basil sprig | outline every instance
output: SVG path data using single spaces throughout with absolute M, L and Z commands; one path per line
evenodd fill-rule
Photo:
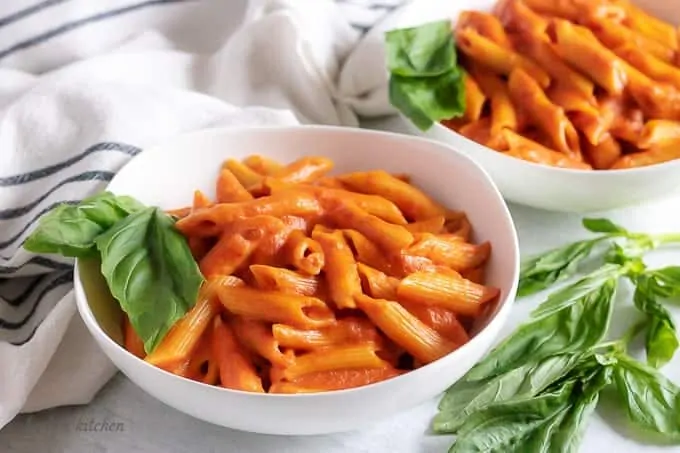
M 671 360 L 679 346 L 676 328 L 664 304 L 667 300 L 680 297 L 680 267 L 673 266 L 649 270 L 643 260 L 645 253 L 665 243 L 680 242 L 679 234 L 652 235 L 630 232 L 606 219 L 584 219 L 583 224 L 586 229 L 599 235 L 548 252 L 523 262 L 519 284 L 523 294 L 530 294 L 548 288 L 577 274 L 584 259 L 600 260 L 600 268 L 553 292 L 532 312 L 529 320 L 521 325 L 447 391 L 440 403 L 433 425 L 435 432 L 457 434 L 451 453 L 474 452 L 577 452 L 589 417 L 596 407 L 604 389 L 612 387 L 615 400 L 634 426 L 667 442 L 680 443 L 680 388 L 655 369 Z M 630 327 L 621 339 L 605 342 L 610 329 L 616 291 L 624 277 L 635 285 L 634 304 L 645 316 L 643 321 Z M 628 344 L 641 332 L 645 333 L 647 364 L 639 362 L 627 353 Z
M 157 346 L 173 324 L 195 304 L 203 278 L 184 237 L 175 229 L 175 220 L 157 207 L 147 207 L 130 197 L 116 196 L 109 192 L 103 192 L 74 205 L 61 205 L 44 216 L 24 244 L 26 250 L 37 253 L 53 253 L 68 257 L 84 257 L 101 256 L 101 270 L 111 292 L 129 318 L 134 329 L 143 341 L 146 352 L 150 353 Z
M 462 116 L 465 110 L 464 72 L 458 65 L 450 20 L 425 23 L 420 26 L 389 31 L 385 34 L 387 63 L 390 74 L 389 87 L 389 97 L 391 104 L 407 117 L 421 130 L 427 130 L 437 121 Z

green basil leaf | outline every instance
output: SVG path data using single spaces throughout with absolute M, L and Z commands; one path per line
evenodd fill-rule
M 117 222 L 131 214 L 139 211 L 145 207 L 132 198 L 124 196 L 116 196 L 109 192 L 104 192 L 88 198 L 75 205 L 63 204 L 41 217 L 37 227 L 26 240 L 23 245 L 27 252 L 57 254 L 67 257 L 86 257 L 96 255 L 95 238 L 110 228 Z
M 433 428 L 436 433 L 455 433 L 472 413 L 491 404 L 506 401 L 513 398 L 520 398 L 533 397 L 545 389 L 558 379 L 567 374 L 576 364 L 580 360 L 580 356 L 573 354 L 551 356 L 539 362 L 529 363 L 482 383 L 478 381 L 469 382 L 464 380 L 459 381 L 447 390 L 439 405 L 440 412 L 434 419 Z
M 547 425 L 553 424 L 556 418 L 561 417 L 570 404 L 570 398 L 574 387 L 573 383 L 564 386 L 555 392 L 547 393 L 531 398 L 507 401 L 499 404 L 491 405 L 471 415 L 459 430 L 457 440 L 448 452 L 453 453 L 469 453 L 473 452 L 498 453 L 514 452 L 531 453 L 542 450 L 526 450 L 526 441 L 539 432 L 546 430 Z
M 594 247 L 602 238 L 580 241 L 547 252 L 522 262 L 518 292 L 519 297 L 530 295 L 543 290 L 560 281 L 572 276 L 577 272 L 579 264 L 591 254 Z
M 391 104 L 404 114 L 421 130 L 426 130 L 435 122 L 460 116 L 465 112 L 465 92 L 462 73 L 455 69 L 435 78 L 391 76 L 389 84 L 389 97 Z
M 96 245 L 101 253 L 102 261 L 101 269 L 113 296 L 120 302 L 122 308 L 127 314 L 134 329 L 143 341 L 146 352 L 150 353 L 174 324 L 195 304 L 203 278 L 184 237 L 176 230 L 173 220 L 159 209 L 151 207 L 137 212 L 120 221 L 96 239 Z
M 680 297 L 680 266 L 670 266 L 652 270 L 646 273 L 652 280 L 655 292 L 659 297 L 666 298 L 676 298 Z
M 592 232 L 619 235 L 627 235 L 628 231 L 624 228 L 620 226 L 615 224 L 609 220 L 604 218 L 584 218 L 582 221 L 583 227 Z
M 617 391 L 621 398 L 620 401 L 626 409 L 629 418 L 632 423 L 644 431 L 658 435 L 668 441 L 680 442 L 680 388 L 655 369 L 649 366 L 639 362 L 624 354 L 620 354 L 613 375 Z
M 621 266 L 610 264 L 606 264 L 596 271 L 568 286 L 549 295 L 545 302 L 542 303 L 531 313 L 532 317 L 538 318 L 550 315 L 582 301 L 589 302 L 592 298 L 596 299 L 600 297 L 600 291 L 604 288 L 606 283 L 619 278 L 626 271 Z
M 446 73 L 456 66 L 456 54 L 453 39 L 451 22 L 447 20 L 425 23 L 416 27 L 393 30 L 385 34 L 387 61 L 388 69 L 392 74 L 405 77 L 427 77 L 438 76 Z
M 673 357 L 679 345 L 676 329 L 675 325 L 669 312 L 661 305 L 657 299 L 657 292 L 655 287 L 654 279 L 645 274 L 636 279 L 636 289 L 634 295 L 634 302 L 636 307 L 648 316 L 649 324 L 646 336 L 646 343 L 647 361 L 649 365 L 657 368 L 662 366 L 669 362 Z
M 497 346 L 480 362 L 467 373 L 465 380 L 478 381 L 499 375 L 530 361 L 540 360 L 551 355 L 560 353 L 581 352 L 595 345 L 604 338 L 609 328 L 613 307 L 613 300 L 618 282 L 618 278 L 612 277 L 599 287 L 595 287 L 578 299 L 564 304 L 563 308 L 523 324 Z
M 594 411 L 599 400 L 599 396 L 601 391 L 612 382 L 612 372 L 613 370 L 611 366 L 605 366 L 598 369 L 596 373 L 586 381 L 581 383 L 581 389 L 572 405 L 563 417 L 559 426 L 552 436 L 551 443 L 557 448 L 551 451 L 558 451 L 561 453 L 577 453 L 581 444 L 588 420 Z

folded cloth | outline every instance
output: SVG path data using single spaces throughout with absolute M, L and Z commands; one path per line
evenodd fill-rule
M 367 31 L 404 0 L 342 0 L 279 0 L 202 2 L 186 0 L 17 0 L 0 5 L 0 429 L 21 411 L 35 411 L 54 406 L 87 403 L 114 371 L 74 314 L 71 261 L 51 256 L 35 256 L 21 247 L 41 216 L 61 202 L 75 202 L 104 188 L 118 169 L 144 148 L 183 132 L 210 127 L 273 124 L 319 123 L 357 126 L 357 99 L 367 93 L 341 90 L 343 66 Z

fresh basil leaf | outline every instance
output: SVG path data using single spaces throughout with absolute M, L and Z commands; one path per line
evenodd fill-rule
M 83 200 L 76 205 L 62 204 L 43 216 L 40 220 L 37 227 L 26 240 L 23 245 L 27 252 L 57 254 L 67 257 L 88 257 L 96 254 L 95 238 L 111 227 L 120 220 L 135 212 L 139 211 L 145 207 L 132 198 L 125 196 L 116 196 L 109 192 L 104 192 Z
M 654 278 L 647 275 L 642 275 L 636 279 L 636 289 L 634 295 L 634 302 L 636 307 L 641 311 L 647 315 L 649 323 L 646 336 L 646 343 L 647 363 L 651 366 L 658 368 L 666 364 L 672 359 L 679 346 L 679 343 L 675 325 L 669 312 L 661 305 L 657 299 L 658 295 L 655 287 Z
M 576 242 L 547 252 L 524 261 L 521 266 L 518 293 L 520 297 L 530 295 L 543 290 L 560 281 L 572 276 L 577 272 L 579 264 L 591 254 L 595 245 L 600 242 L 601 238 Z
M 539 432 L 545 431 L 547 426 L 553 424 L 556 418 L 560 418 L 569 407 L 574 384 L 571 383 L 554 392 L 542 394 L 532 398 L 512 400 L 497 404 L 491 405 L 471 415 L 459 430 L 457 440 L 448 452 L 453 453 L 469 453 L 473 452 L 498 453 L 532 453 L 539 450 L 526 450 L 526 441 Z
M 551 444 L 555 447 L 552 451 L 558 451 L 561 453 L 577 453 L 581 444 L 588 420 L 594 411 L 599 400 L 600 392 L 612 382 L 612 372 L 613 370 L 611 366 L 600 367 L 596 373 L 586 381 L 581 383 L 581 388 L 574 400 L 572 405 L 562 419 L 558 429 L 554 433 L 551 440 Z
M 434 419 L 433 428 L 436 433 L 455 433 L 472 413 L 489 405 L 515 398 L 533 397 L 545 389 L 558 379 L 567 374 L 576 364 L 580 360 L 580 356 L 573 354 L 565 354 L 552 356 L 538 362 L 532 362 L 495 377 L 484 383 L 477 381 L 470 382 L 463 380 L 459 381 L 447 390 L 439 405 L 440 412 Z
M 186 239 L 176 230 L 173 220 L 159 209 L 151 207 L 137 212 L 120 221 L 95 240 L 102 257 L 102 272 L 114 297 L 120 302 L 122 308 L 127 314 L 134 329 L 143 341 L 147 353 L 151 353 L 170 328 L 195 304 L 203 278 L 188 246 Z
M 391 104 L 404 114 L 421 130 L 427 130 L 434 122 L 463 115 L 465 108 L 465 93 L 462 73 L 455 69 L 435 78 L 391 76 L 389 84 L 389 97 Z
M 467 373 L 465 380 L 478 381 L 502 374 L 525 363 L 542 359 L 551 355 L 560 353 L 581 352 L 595 345 L 605 337 L 610 324 L 613 307 L 613 300 L 618 282 L 617 278 L 612 277 L 599 287 L 591 288 L 591 291 L 574 301 L 564 301 L 563 308 L 558 311 L 552 311 L 546 315 L 532 320 L 522 325 L 496 347 Z
M 583 227 L 592 232 L 598 233 L 602 233 L 618 235 L 627 235 L 628 231 L 624 228 L 620 226 L 615 224 L 609 220 L 604 218 L 584 218 L 582 221 Z
M 680 442 L 680 388 L 655 369 L 636 360 L 624 354 L 619 354 L 618 362 L 614 369 L 613 376 L 617 391 L 632 423 L 643 430 L 661 436 L 667 441 Z
M 564 309 L 571 305 L 584 301 L 588 303 L 591 299 L 595 299 L 594 304 L 601 295 L 601 291 L 610 287 L 607 283 L 617 279 L 626 271 L 619 266 L 612 264 L 606 264 L 596 271 L 589 275 L 584 277 L 572 284 L 549 295 L 545 302 L 542 303 L 531 313 L 532 317 L 540 318 Z
M 394 75 L 406 77 L 429 77 L 441 75 L 451 70 L 456 64 L 456 54 L 453 39 L 451 22 L 447 20 L 425 23 L 416 27 L 393 30 L 385 34 L 387 61 L 388 70 Z
M 655 293 L 660 297 L 665 298 L 676 298 L 680 297 L 680 266 L 670 266 L 652 270 L 646 273 L 651 278 Z

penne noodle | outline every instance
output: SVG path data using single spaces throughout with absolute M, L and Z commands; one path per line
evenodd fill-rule
M 542 16 L 530 9 L 523 0 L 501 0 L 497 5 L 495 9 L 496 14 L 508 31 L 519 32 L 524 32 L 532 34 L 542 35 L 548 27 L 548 21 Z
M 376 299 L 388 299 L 392 300 L 396 298 L 396 290 L 399 284 L 399 279 L 390 276 L 382 272 L 363 263 L 358 263 L 358 270 L 363 290 L 367 294 Z
M 429 233 L 422 233 L 416 236 L 415 242 L 405 251 L 410 254 L 425 257 L 429 259 L 435 264 L 449 267 L 457 271 L 461 271 L 479 266 L 488 260 L 491 252 L 491 247 L 489 242 L 485 242 L 479 245 L 467 243 L 456 237 L 447 237 L 443 235 L 436 235 Z
M 319 287 L 319 281 L 317 276 L 309 275 L 283 268 L 266 265 L 251 265 L 249 268 L 252 274 L 258 289 L 269 291 L 278 291 L 287 294 L 295 294 L 305 296 L 311 296 L 316 295 Z
M 371 241 L 358 231 L 350 229 L 342 230 L 347 243 L 355 257 L 356 263 L 362 263 L 373 267 L 380 270 L 387 271 L 389 264 L 382 251 Z
M 555 48 L 560 56 L 568 63 L 591 78 L 609 93 L 615 95 L 621 95 L 627 83 L 627 73 L 622 63 L 615 54 L 603 46 L 587 28 L 575 25 L 567 21 L 561 20 L 554 20 Z
M 260 393 L 264 392 L 261 379 L 257 373 L 254 364 L 249 359 L 237 342 L 231 329 L 222 321 L 220 317 L 216 317 L 213 327 L 213 353 L 219 365 L 220 386 L 227 388 Z
M 516 130 L 518 126 L 518 122 L 516 112 L 511 100 L 506 86 L 500 78 L 494 74 L 487 72 L 475 65 L 470 65 L 470 72 L 478 83 L 482 90 L 490 100 L 491 108 L 491 112 L 490 137 L 498 137 L 503 129 L 509 129 Z M 474 139 L 466 134 L 469 138 Z
M 486 97 L 473 77 L 468 73 L 464 71 L 465 106 L 465 113 L 463 118 L 468 121 L 476 121 L 481 117 L 482 111 L 486 102 Z
M 287 380 L 295 380 L 307 374 L 327 371 L 348 369 L 386 368 L 391 366 L 378 356 L 373 346 L 369 344 L 341 346 L 306 353 L 297 357 L 294 363 L 283 370 L 283 378 Z
M 562 108 L 568 115 L 575 127 L 579 129 L 591 144 L 597 144 L 607 132 L 609 127 L 602 119 L 598 107 L 585 98 L 580 93 L 561 85 L 557 84 L 549 89 L 547 93 L 549 99 L 556 105 Z
M 540 87 L 530 76 L 520 69 L 512 70 L 508 83 L 510 95 L 514 103 L 523 105 L 525 110 L 533 122 L 549 137 L 555 149 L 576 160 L 581 160 L 579 137 L 576 130 L 565 114 L 564 110 L 551 102 Z
M 464 327 L 459 321 L 456 315 L 453 311 L 438 307 L 410 303 L 412 304 L 404 304 L 405 308 L 412 314 L 425 324 L 447 339 L 459 346 L 468 342 L 470 338 Z
M 200 262 L 199 265 L 201 272 L 206 278 L 211 278 L 229 275 L 233 273 L 244 265 L 258 246 L 258 240 L 252 240 L 244 238 L 241 234 L 224 234 L 217 243 L 205 256 Z
M 458 133 L 475 142 L 493 149 L 502 150 L 504 144 L 495 140 L 491 133 L 491 120 L 487 116 L 476 121 L 471 122 L 460 128 Z
M 201 190 L 195 190 L 194 193 L 192 205 L 191 210 L 196 210 L 209 207 L 213 204 L 207 196 Z
M 610 49 L 614 49 L 623 46 L 630 46 L 638 49 L 645 54 L 668 63 L 672 63 L 675 54 L 674 50 L 631 29 L 614 20 L 603 18 L 588 21 L 588 26 L 599 40 Z
M 324 267 L 326 262 L 330 258 L 324 250 L 321 244 L 315 239 L 308 237 L 301 230 L 295 230 L 290 233 L 286 242 L 281 251 L 283 262 L 296 268 L 296 269 L 309 275 L 318 275 Z
M 504 154 L 506 155 L 536 163 L 557 167 L 587 170 L 593 169 L 588 164 L 572 158 L 562 153 L 547 148 L 540 144 L 524 137 L 509 130 L 504 130 L 503 133 L 506 140 L 509 145 L 510 150 Z
M 573 21 L 577 21 L 583 12 L 579 7 L 578 3 L 571 0 L 524 0 L 524 3 L 532 10 L 542 15 L 549 16 L 559 17 Z
M 186 361 L 213 319 L 220 313 L 220 307 L 217 297 L 218 288 L 222 286 L 241 286 L 244 282 L 234 277 L 219 277 L 208 281 L 201 287 L 196 304 L 179 320 L 174 324 L 160 343 L 145 359 L 148 363 L 167 369 Z
M 219 378 L 219 364 L 214 354 L 212 345 L 213 341 L 212 329 L 207 329 L 204 333 L 188 359 L 179 368 L 179 374 L 187 378 L 210 385 L 214 385 L 218 384 Z
M 319 244 L 325 257 L 325 264 L 323 269 L 325 274 L 331 299 L 338 308 L 355 308 L 353 296 L 361 291 L 361 283 L 356 262 L 353 255 L 352 251 L 349 247 L 341 231 L 336 231 L 332 233 L 319 233 L 313 236 Z
M 543 69 L 527 58 L 511 50 L 506 49 L 481 35 L 471 28 L 458 30 L 456 34 L 456 42 L 460 51 L 473 61 L 491 70 L 500 75 L 508 76 L 514 68 L 518 67 L 523 69 L 543 88 L 549 86 L 550 82 L 550 77 Z
M 680 148 L 676 144 L 668 146 L 653 147 L 645 151 L 628 154 L 621 157 L 612 165 L 611 169 L 624 169 L 635 168 L 653 165 L 669 161 L 680 158 Z
M 474 316 L 479 315 L 484 305 L 499 296 L 499 289 L 476 284 L 459 276 L 450 275 L 439 272 L 416 272 L 402 279 L 397 290 L 398 300 L 407 303 L 435 306 L 450 310 L 458 314 Z
M 361 344 L 372 344 L 379 346 L 382 341 L 379 333 L 374 325 L 366 318 L 353 316 L 341 319 L 334 325 L 318 329 L 305 330 L 284 324 L 274 324 L 271 329 L 274 337 L 281 347 L 299 350 L 310 350 L 340 345 Z
M 246 287 L 222 287 L 218 288 L 217 295 L 223 306 L 232 314 L 274 323 L 284 323 L 303 328 L 315 328 L 335 324 L 335 318 L 333 313 L 323 301 L 317 298 L 269 291 L 264 291 Z
M 479 11 L 471 11 L 464 11 L 459 14 L 458 21 L 456 25 L 456 29 L 462 29 L 471 28 L 481 35 L 489 39 L 502 47 L 510 49 L 511 46 L 502 24 L 496 16 Z
M 314 195 L 303 191 L 288 191 L 239 203 L 218 204 L 192 213 L 177 222 L 175 227 L 186 236 L 218 236 L 224 227 L 237 220 L 246 217 L 265 215 L 279 218 L 285 216 L 298 216 L 302 217 L 319 214 L 321 210 L 320 204 Z
M 383 170 L 373 170 L 375 171 L 355 172 L 338 177 L 346 186 L 355 191 L 384 198 L 396 205 L 404 214 L 412 220 L 421 220 L 444 214 L 444 208 L 418 188 L 393 176 Z M 355 203 L 361 208 L 360 203 Z
M 259 155 L 251 155 L 244 159 L 243 162 L 247 167 L 259 174 L 265 176 L 275 176 L 281 172 L 284 167 L 279 163 L 273 160 L 263 156 Z
M 306 393 L 354 388 L 382 381 L 402 374 L 402 371 L 397 370 L 390 365 L 378 368 L 364 368 L 344 369 L 316 372 L 303 375 L 295 379 L 293 383 L 283 381 L 276 384 L 275 393 Z
M 323 177 L 315 181 L 315 185 L 321 187 L 333 189 L 344 190 L 345 188 L 341 181 L 335 177 Z
M 271 326 L 263 322 L 236 316 L 231 319 L 229 324 L 233 332 L 243 346 L 252 352 L 266 359 L 274 366 L 289 366 L 292 362 L 290 356 L 284 355 L 281 351 L 278 343 L 273 335 Z
M 412 233 L 422 233 L 426 232 L 435 234 L 443 232 L 445 223 L 446 221 L 446 217 L 442 215 L 438 215 L 424 220 L 418 221 L 405 225 L 405 228 Z
M 227 168 L 222 168 L 219 175 L 216 186 L 217 203 L 227 203 L 245 201 L 251 200 L 254 197 L 246 189 L 236 177 L 232 171 Z M 204 208 L 208 206 L 200 206 Z
M 627 11 L 624 21 L 625 25 L 645 36 L 661 44 L 670 48 L 674 51 L 679 50 L 678 41 L 678 35 L 675 27 L 667 23 L 648 14 L 638 7 L 628 1 L 624 1 Z
M 548 40 L 542 32 L 528 33 L 520 33 L 517 38 L 513 41 L 517 51 L 535 61 L 561 86 L 575 91 L 581 94 L 584 98 L 588 99 L 592 98 L 594 90 L 594 83 L 588 78 L 570 67 L 560 56 L 557 52 L 554 45 Z
M 471 281 L 478 284 L 484 284 L 485 280 L 485 266 L 480 266 L 475 268 L 474 268 L 461 272 L 461 277 Z
M 333 161 L 324 157 L 303 157 L 280 170 L 277 174 L 276 179 L 284 183 L 291 184 L 309 183 L 315 181 L 333 169 Z
M 430 363 L 452 352 L 458 346 L 446 339 L 409 312 L 403 307 L 399 303 L 382 299 L 375 299 L 365 295 L 357 295 L 356 302 L 359 307 L 384 334 L 418 360 L 424 363 Z
M 363 193 L 350 192 L 346 190 L 340 191 L 329 189 L 317 190 L 318 197 L 324 202 L 335 201 L 347 201 L 355 204 L 366 212 L 379 218 L 387 222 L 399 225 L 405 225 L 407 222 L 399 207 L 392 201 L 380 194 L 374 195 Z M 408 184 L 396 178 L 395 179 L 403 184 Z M 338 178 L 342 180 L 342 176 Z
M 680 144 L 680 122 L 665 120 L 649 120 L 644 126 L 641 132 L 637 145 L 640 149 L 648 149 L 654 147 L 663 147 Z
M 628 44 L 620 47 L 614 48 L 614 52 L 620 57 L 636 68 L 642 73 L 654 80 L 667 83 L 677 88 L 680 88 L 680 69 L 672 65 L 660 60 L 638 48 L 633 45 Z
M 257 186 L 263 182 L 263 176 L 250 168 L 240 161 L 233 159 L 227 159 L 221 167 L 230 171 L 243 187 L 248 188 Z
M 413 242 L 413 236 L 405 227 L 398 225 L 390 224 L 372 215 L 367 213 L 352 203 L 346 202 L 341 202 L 328 209 L 328 217 L 341 228 L 357 230 L 385 252 L 401 250 Z
M 621 157 L 622 153 L 621 144 L 609 134 L 607 134 L 604 139 L 601 140 L 599 144 L 595 145 L 588 143 L 585 144 L 585 152 L 589 162 L 592 164 L 593 168 L 600 170 L 609 169 Z

